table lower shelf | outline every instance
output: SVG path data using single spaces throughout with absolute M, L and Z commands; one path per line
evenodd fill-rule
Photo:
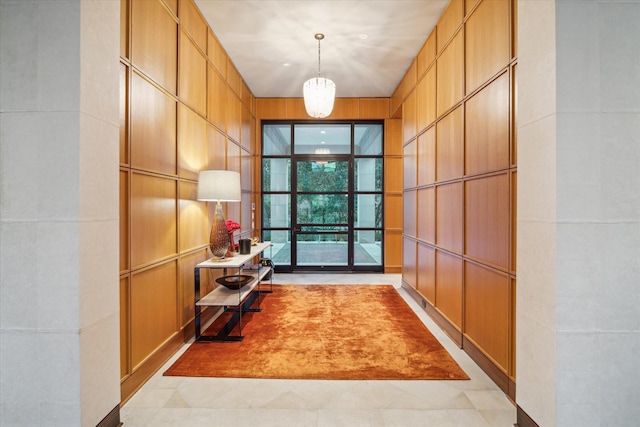
M 260 312 L 260 295 L 265 294 L 272 293 L 273 289 L 271 281 L 269 290 L 263 290 L 261 287 L 261 282 L 271 271 L 271 267 L 264 267 L 257 271 L 242 271 L 242 274 L 248 274 L 255 277 L 252 281 L 238 290 L 232 290 L 220 285 L 195 303 L 195 340 L 200 342 L 233 341 L 241 341 L 244 337 L 242 333 L 243 324 L 242 321 L 243 313 L 254 312 Z M 216 335 L 202 335 L 201 332 L 200 322 L 201 310 L 203 306 L 219 307 L 223 307 L 225 312 L 232 312 L 233 314 L 230 318 Z M 237 326 L 239 329 L 239 335 L 231 335 L 233 331 Z M 257 299 L 258 307 L 250 308 Z M 197 279 L 199 283 L 199 275 L 196 275 Z
M 242 313 L 255 312 L 260 312 L 262 308 L 250 308 L 258 297 L 259 299 L 262 292 L 255 290 L 249 294 L 241 305 L 234 308 L 226 307 L 224 312 L 232 312 L 233 314 L 216 334 L 217 335 L 201 335 L 195 340 L 202 342 L 231 342 L 237 342 L 242 341 L 244 337 L 240 330 L 240 335 L 231 335 L 233 331 L 241 320 Z

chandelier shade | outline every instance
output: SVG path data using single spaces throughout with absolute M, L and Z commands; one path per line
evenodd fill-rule
M 318 40 L 318 73 L 317 77 L 312 78 L 306 81 L 303 86 L 303 94 L 305 106 L 308 115 L 315 118 L 323 118 L 329 116 L 332 111 L 334 103 L 336 87 L 333 81 L 326 78 L 320 77 L 320 41 L 324 38 L 324 34 L 315 34 L 315 39 Z
M 309 116 L 316 118 L 324 118 L 331 114 L 333 108 L 335 96 L 335 85 L 333 81 L 329 79 L 318 77 L 314 77 L 305 82 L 303 89 L 305 108 Z

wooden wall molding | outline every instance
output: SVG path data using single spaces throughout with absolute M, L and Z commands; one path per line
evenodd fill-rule
M 393 94 L 391 101 L 391 115 L 401 110 L 404 154 L 404 185 L 403 286 L 411 288 L 426 311 L 490 376 L 509 396 L 515 396 L 515 292 L 516 208 L 517 144 L 513 126 L 516 120 L 515 101 L 515 75 L 517 63 L 515 36 L 515 0 L 451 0 L 430 36 Z

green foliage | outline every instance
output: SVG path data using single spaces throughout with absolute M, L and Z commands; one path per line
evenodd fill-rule
M 348 220 L 348 198 L 346 194 L 348 187 L 348 162 L 329 162 L 325 164 L 320 164 L 313 162 L 297 162 L 297 190 L 304 193 L 298 194 L 297 215 L 298 213 L 297 223 L 318 224 L 346 224 Z M 311 192 L 316 194 L 303 194 Z M 332 192 L 338 194 L 327 194 Z

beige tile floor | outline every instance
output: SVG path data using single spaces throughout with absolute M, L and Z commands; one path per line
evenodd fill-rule
M 163 377 L 162 373 L 188 345 L 183 348 L 138 391 L 121 409 L 121 419 L 125 427 L 162 426 L 181 427 L 207 426 L 238 427 L 244 426 L 259 427 L 265 426 L 352 427 L 362 426 L 383 427 L 415 427 L 419 426 L 456 427 L 512 427 L 516 419 L 516 408 L 477 365 L 445 335 L 400 286 L 400 275 L 370 274 L 274 274 L 274 284 L 393 284 L 411 307 L 470 377 L 470 381 L 336 381 Z

